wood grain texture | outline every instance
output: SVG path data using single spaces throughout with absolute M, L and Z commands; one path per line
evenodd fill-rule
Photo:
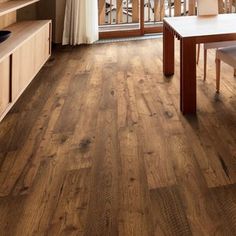
M 39 1 L 40 0 L 8 0 L 10 1 L 6 1 L 0 2 L 0 16 L 2 16 L 9 13 L 16 11 L 19 9 L 35 3 Z
M 10 25 L 15 23 L 16 21 L 16 12 L 12 12 L 7 14 L 6 15 L 0 16 L 0 29 L 2 29 L 9 26 Z
M 10 82 L 9 78 L 10 72 L 10 57 L 7 58 L 1 62 L 0 63 L 0 100 L 0 114 L 4 112 L 4 111 L 7 107 L 10 102 Z
M 158 235 L 188 235 L 188 236 L 192 235 L 186 215 L 183 206 L 181 199 L 178 193 L 178 188 L 174 186 L 172 188 L 171 186 L 167 188 L 161 188 L 150 191 L 150 195 L 152 204 L 152 214 L 154 218 L 155 226 L 155 234 Z
M 197 70 L 198 115 L 184 117 L 179 110 L 179 76 L 180 72 L 179 43 L 176 42 L 176 74 L 168 79 L 162 75 L 162 39 L 134 41 L 70 48 L 56 49 L 51 58 L 12 109 L 0 124 L 0 235 L 103 235 L 141 236 L 164 235 L 236 235 L 236 229 L 236 125 L 236 100 L 235 96 L 236 82 L 228 66 L 222 63 L 221 95 L 215 95 L 215 50 L 209 50 L 208 80 L 203 82 L 203 61 L 200 60 Z

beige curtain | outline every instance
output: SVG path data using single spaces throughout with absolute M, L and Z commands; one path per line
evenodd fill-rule
M 67 0 L 66 5 L 64 25 L 63 40 L 63 46 L 68 44 L 73 45 L 86 44 L 90 44 L 98 40 L 98 5 L 97 0 Z

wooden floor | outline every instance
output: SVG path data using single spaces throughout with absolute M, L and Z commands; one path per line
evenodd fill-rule
M 207 82 L 202 81 L 203 72 L 202 61 L 198 68 L 198 116 L 183 117 L 179 111 L 179 56 L 177 47 L 176 77 L 165 79 L 162 74 L 162 39 L 150 40 L 88 46 L 71 49 L 58 49 L 47 64 L 0 125 L 0 236 L 57 235 L 100 235 L 123 236 L 200 235 L 236 235 L 236 80 L 230 67 L 224 65 L 222 69 L 221 95 L 215 95 L 214 51 L 210 52 Z

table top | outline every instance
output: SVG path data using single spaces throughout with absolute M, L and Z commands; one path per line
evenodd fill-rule
M 231 13 L 233 14 L 221 14 L 214 16 L 186 16 L 176 17 L 164 18 L 164 22 L 166 23 L 173 29 L 182 37 L 193 37 L 202 36 L 217 35 L 232 34 L 236 34 L 236 13 Z

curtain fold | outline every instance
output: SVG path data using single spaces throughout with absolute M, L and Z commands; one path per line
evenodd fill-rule
M 69 45 L 90 44 L 98 40 L 98 5 L 97 0 L 67 0 L 66 4 L 64 24 L 63 39 L 63 45 Z

